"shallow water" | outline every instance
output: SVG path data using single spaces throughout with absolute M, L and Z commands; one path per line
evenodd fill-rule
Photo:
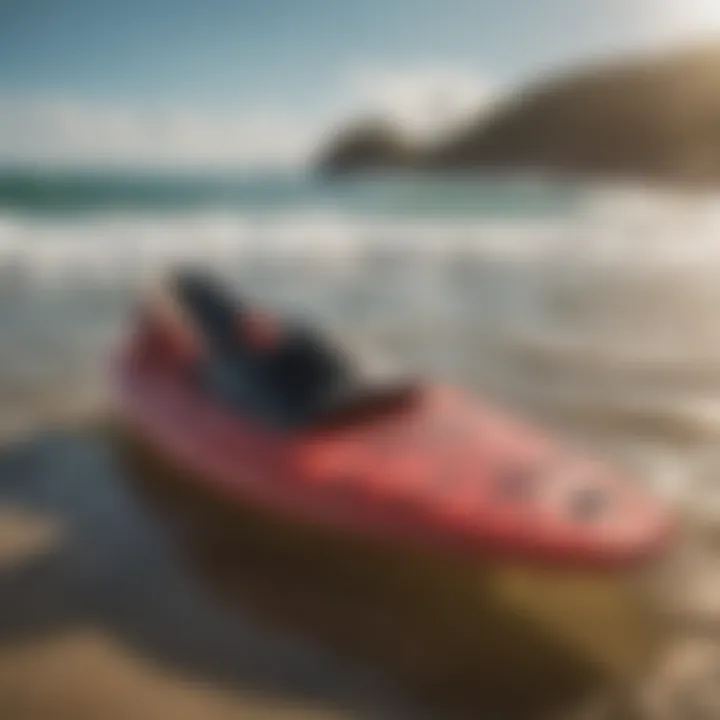
M 13 205 L 0 218 L 0 430 L 8 440 L 0 461 L 0 706 L 4 717 L 107 717 L 181 717 L 181 705 L 189 717 L 318 717 L 319 706 L 335 717 L 448 717 L 452 716 L 545 717 L 717 717 L 707 686 L 720 664 L 715 649 L 720 616 L 720 554 L 715 536 L 720 510 L 717 439 L 720 428 L 720 337 L 714 321 L 720 298 L 720 208 L 714 199 L 594 187 L 569 200 L 496 188 L 475 208 L 421 188 L 368 186 L 348 196 L 318 199 L 318 192 L 228 206 L 196 203 L 183 211 L 116 206 L 63 212 Z M 307 316 L 355 348 L 377 350 L 408 370 L 436 374 L 508 405 L 581 446 L 615 459 L 690 518 L 676 553 L 647 583 L 620 581 L 614 585 L 489 568 L 476 572 L 311 538 L 250 518 L 229 517 L 223 508 L 188 496 L 178 483 L 119 448 L 99 428 L 106 402 L 108 363 L 140 288 L 176 261 L 202 261 L 269 306 Z M 93 418 L 89 429 L 66 429 L 77 418 Z

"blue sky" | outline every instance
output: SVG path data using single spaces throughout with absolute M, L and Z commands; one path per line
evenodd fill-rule
M 438 61 L 476 65 L 506 79 L 526 74 L 537 64 L 559 60 L 613 42 L 617 30 L 610 5 L 584 0 L 307 0 L 10 0 L 0 4 L 0 65 L 5 87 L 18 90 L 68 91 L 94 97 L 116 96 L 228 102 L 279 93 L 293 100 L 313 100 L 323 87 L 342 80 L 342 71 L 372 59 L 404 64 Z
M 387 106 L 388 112 L 417 113 L 424 82 L 431 93 L 446 84 L 461 98 L 460 108 L 544 72 L 595 56 L 626 52 L 655 43 L 685 40 L 720 28 L 719 0 L 377 0 L 0 0 L 0 108 L 6 117 L 0 124 L 0 155 L 56 154 L 58 159 L 102 158 L 103 134 L 108 151 L 114 143 L 122 155 L 143 156 L 161 139 L 168 145 L 156 160 L 171 159 L 173 142 L 190 147 L 187 162 L 202 161 L 202 144 L 217 145 L 207 158 L 210 164 L 223 157 L 215 135 L 226 143 L 243 127 L 246 150 L 283 138 L 301 145 L 322 125 L 368 106 Z M 241 141 L 229 156 L 241 160 Z M 82 134 L 93 147 L 83 150 Z M 143 122 L 152 129 L 143 140 Z

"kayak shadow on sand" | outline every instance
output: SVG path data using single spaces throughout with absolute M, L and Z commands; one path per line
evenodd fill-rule
M 277 523 L 204 496 L 129 444 L 103 428 L 49 433 L 6 448 L 0 455 L 0 507 L 46 517 L 59 524 L 62 532 L 50 547 L 25 559 L 0 565 L 0 644 L 17 643 L 83 626 L 97 626 L 149 659 L 185 677 L 288 699 L 318 702 L 365 717 L 400 717 L 398 697 L 441 717 L 489 715 L 494 718 L 547 717 L 606 686 L 612 675 L 602 664 L 513 605 L 503 602 L 489 575 L 448 561 L 433 560 Z

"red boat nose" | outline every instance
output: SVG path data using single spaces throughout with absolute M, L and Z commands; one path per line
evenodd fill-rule
M 674 526 L 668 511 L 639 489 L 629 480 L 618 478 L 600 478 L 592 485 L 579 484 L 574 487 L 566 487 L 551 507 L 547 525 L 555 529 L 548 538 L 550 545 L 564 546 L 568 556 L 575 556 L 584 563 L 594 558 L 598 566 L 625 566 L 644 561 L 662 553 L 673 534 Z

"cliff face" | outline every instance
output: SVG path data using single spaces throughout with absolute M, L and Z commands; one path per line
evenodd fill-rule
M 410 165 L 443 170 L 478 170 L 509 169 L 561 171 L 618 176 L 675 180 L 720 181 L 720 50 L 720 46 L 661 58 L 638 60 L 599 67 L 526 88 L 497 108 L 492 115 L 468 124 L 463 131 L 404 161 Z M 355 167 L 363 166 L 363 153 L 355 153 Z
M 367 121 L 348 128 L 334 137 L 322 153 L 318 163 L 322 172 L 330 174 L 341 174 L 356 171 L 371 171 L 409 168 L 415 160 L 417 155 L 403 136 L 390 125 L 375 121 Z

